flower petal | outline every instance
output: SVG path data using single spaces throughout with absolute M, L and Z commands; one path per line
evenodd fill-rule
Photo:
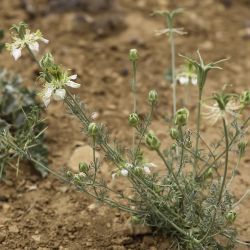
M 178 80 L 181 85 L 185 85 L 189 83 L 189 77 L 187 76 L 180 76 L 178 79 Z
M 59 100 L 63 100 L 64 99 L 66 94 L 66 90 L 64 89 L 57 89 L 54 94 L 53 96 L 54 100 L 59 101 Z
M 73 81 L 69 80 L 66 84 L 68 86 L 72 88 L 79 88 L 80 86 L 81 85 Z
M 197 85 L 197 77 L 193 77 L 191 80 L 191 81 L 193 85 Z
M 29 48 L 34 52 L 38 52 L 39 50 L 39 43 L 38 42 L 34 42 L 34 43 L 29 44 Z
M 44 96 L 44 98 L 50 98 L 54 90 L 54 88 L 49 86 L 47 86 L 43 94 Z
M 42 37 L 42 38 L 39 39 L 46 44 L 50 43 L 49 42 L 49 40 Z
M 128 170 L 124 169 L 122 169 L 120 173 L 121 173 L 122 176 L 127 176 L 128 174 Z
M 50 98 L 46 98 L 45 95 L 42 99 L 44 103 L 45 107 L 49 107 L 48 106 L 50 102 Z
M 151 172 L 150 168 L 145 166 L 144 165 L 144 169 L 143 167 L 145 173 L 148 174 L 152 173 Z
M 72 75 L 68 78 L 71 80 L 75 80 L 77 78 L 77 74 L 73 74 L 75 75 Z
M 12 51 L 12 55 L 16 61 L 17 60 L 21 57 L 21 48 L 13 48 Z

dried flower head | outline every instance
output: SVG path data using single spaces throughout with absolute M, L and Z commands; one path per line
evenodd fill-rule
M 214 103 L 212 105 L 208 105 L 204 103 L 203 102 L 203 107 L 208 111 L 204 112 L 203 113 L 203 114 L 205 118 L 210 120 L 211 124 L 213 125 L 219 120 L 224 118 L 227 123 L 230 116 L 234 118 L 235 119 L 238 115 L 237 111 L 241 108 L 241 106 L 235 95 L 230 94 L 226 94 L 222 92 L 222 93 L 215 94 L 212 98 L 213 101 L 214 99 Z

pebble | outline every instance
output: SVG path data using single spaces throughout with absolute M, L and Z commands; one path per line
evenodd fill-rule
M 10 226 L 8 228 L 9 232 L 14 233 L 18 233 L 19 231 L 18 227 L 15 225 Z

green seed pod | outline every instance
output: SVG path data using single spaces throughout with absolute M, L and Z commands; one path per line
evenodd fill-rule
M 239 142 L 238 145 L 238 149 L 240 156 L 243 156 L 244 155 L 246 150 L 247 142 L 243 141 L 241 142 Z
M 170 135 L 172 139 L 177 140 L 180 138 L 180 134 L 179 130 L 175 128 L 171 128 L 170 131 Z
M 146 145 L 150 148 L 148 149 L 154 150 L 158 150 L 160 146 L 160 144 L 161 144 L 159 139 L 158 138 L 154 133 L 153 131 L 150 131 L 146 134 L 145 139 Z
M 129 57 L 130 61 L 134 62 L 138 60 L 138 53 L 137 49 L 131 49 L 129 53 Z
M 79 164 L 79 171 L 82 172 L 87 172 L 89 169 L 89 165 L 87 163 L 83 162 Z
M 184 126 L 188 123 L 187 122 L 189 115 L 189 111 L 185 108 L 184 108 L 177 110 L 177 111 L 175 115 L 174 120 L 175 125 L 180 126 Z
M 98 132 L 98 128 L 96 123 L 93 122 L 89 124 L 88 128 L 88 132 L 91 136 L 95 137 L 96 136 Z
M 135 113 L 133 113 L 129 115 L 129 120 L 128 118 L 129 124 L 130 126 L 135 127 L 138 125 L 139 121 L 139 116 Z
M 235 220 L 237 216 L 236 212 L 234 211 L 229 211 L 226 216 L 226 218 L 228 222 L 228 223 L 232 224 Z
M 157 104 L 158 100 L 158 94 L 156 90 L 151 90 L 148 95 L 148 101 L 150 105 L 154 105 Z

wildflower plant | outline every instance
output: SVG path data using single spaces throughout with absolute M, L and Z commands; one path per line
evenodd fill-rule
M 0 179 L 4 179 L 6 167 L 11 167 L 16 169 L 16 173 L 18 174 L 19 168 L 19 162 L 21 158 L 12 149 L 8 147 L 4 141 L 7 138 L 13 140 L 18 145 L 23 148 L 26 148 L 27 152 L 34 157 L 40 162 L 45 165 L 48 165 L 47 153 L 47 149 L 44 144 L 43 132 L 46 128 L 46 124 L 41 116 L 42 112 L 42 108 L 36 97 L 35 91 L 32 91 L 23 86 L 21 77 L 5 69 L 0 69 L 0 140 L 1 144 L 0 149 Z M 34 162 L 33 166 L 44 178 L 48 172 L 45 168 Z M 14 163 L 16 158 L 20 158 L 15 165 Z
M 72 184 L 79 190 L 86 193 L 98 201 L 127 212 L 131 215 L 131 222 L 143 224 L 152 227 L 157 232 L 165 234 L 171 237 L 173 241 L 172 249 L 233 249 L 236 243 L 248 244 L 236 239 L 237 232 L 233 225 L 237 215 L 236 208 L 248 193 L 247 193 L 237 202 L 229 189 L 235 175 L 235 167 L 232 172 L 229 181 L 229 161 L 230 153 L 238 155 L 238 165 L 245 152 L 247 128 L 250 117 L 242 120 L 240 114 L 244 113 L 249 104 L 248 91 L 238 95 L 229 95 L 223 92 L 215 95 L 212 99 L 217 104 L 211 107 L 217 110 L 209 113 L 209 119 L 214 118 L 222 129 L 222 138 L 211 145 L 201 136 L 200 127 L 203 104 L 203 96 L 208 71 L 218 68 L 217 64 L 222 61 L 205 64 L 199 52 L 198 53 L 199 61 L 186 57 L 184 58 L 196 69 L 198 97 L 197 126 L 196 132 L 188 129 L 190 112 L 184 107 L 175 111 L 168 136 L 172 139 L 171 145 L 164 150 L 162 141 L 150 127 L 153 114 L 159 103 L 157 90 L 150 90 L 148 96 L 149 112 L 143 120 L 137 113 L 135 88 L 137 64 L 139 59 L 138 51 L 132 49 L 129 54 L 129 58 L 132 63 L 133 74 L 132 88 L 134 100 L 134 110 L 129 116 L 129 125 L 136 131 L 131 148 L 127 149 L 111 141 L 106 129 L 101 123 L 94 122 L 79 97 L 71 94 L 69 87 L 80 87 L 77 83 L 71 81 L 76 79 L 58 65 L 51 54 L 45 54 L 40 60 L 36 60 L 37 64 L 41 71 L 40 78 L 43 88 L 41 93 L 46 107 L 52 96 L 64 102 L 68 111 L 80 121 L 84 132 L 89 139 L 93 150 L 93 162 L 80 162 L 78 174 L 66 169 L 65 175 L 55 174 L 60 178 Z M 101 173 L 102 161 L 97 157 L 96 150 L 103 152 L 106 157 L 112 164 L 113 170 L 110 174 L 115 182 L 119 178 L 127 178 L 130 192 L 118 191 L 102 178 Z M 8 143 L 6 139 L 6 144 L 14 151 L 33 161 L 37 160 L 28 154 L 27 150 L 14 143 Z M 145 146 L 156 154 L 163 164 L 156 164 L 146 161 Z M 232 109 L 231 100 L 240 102 L 240 109 Z M 163 13 L 171 23 L 174 13 Z M 228 112 L 234 117 L 229 121 L 226 117 Z M 34 59 L 33 51 L 28 49 Z

